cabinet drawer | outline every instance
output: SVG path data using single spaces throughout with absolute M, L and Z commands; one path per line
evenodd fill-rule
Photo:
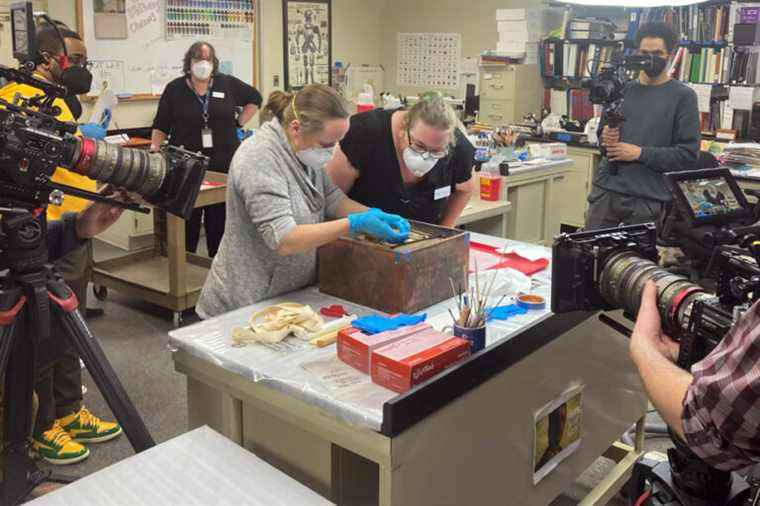
M 481 98 L 480 102 L 479 117 L 479 121 L 494 126 L 504 126 L 515 121 L 515 103 L 511 100 L 489 100 Z
M 481 69 L 480 98 L 502 99 L 513 98 L 516 87 L 516 73 L 515 66 L 509 66 L 504 69 L 500 69 L 493 71 L 485 69 Z

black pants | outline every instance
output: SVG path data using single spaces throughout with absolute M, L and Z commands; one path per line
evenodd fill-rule
M 595 187 L 588 198 L 589 205 L 588 214 L 586 218 L 585 230 L 591 230 L 616 227 L 620 225 L 631 225 L 658 221 L 664 204 L 659 201 L 633 196 L 620 194 Z
M 58 326 L 57 321 L 51 320 L 51 339 L 55 341 L 55 358 L 51 360 L 43 359 L 43 363 L 38 364 L 35 389 L 39 399 L 39 407 L 35 424 L 35 436 L 52 428 L 56 418 L 61 418 L 77 412 L 81 409 L 83 400 L 82 385 L 82 373 L 79 354 L 69 345 L 63 332 Z M 73 251 L 56 263 L 59 270 L 79 301 L 79 308 L 83 315 L 86 308 L 87 290 L 92 270 L 92 245 L 89 241 L 85 246 Z
M 195 209 L 192 214 L 191 219 L 186 222 L 186 250 L 196 254 L 200 237 L 201 223 L 203 221 L 206 234 L 206 240 L 209 257 L 214 257 L 218 250 L 224 232 L 226 217 L 226 204 L 222 203 Z

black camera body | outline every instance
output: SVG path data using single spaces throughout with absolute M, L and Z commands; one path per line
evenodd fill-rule
M 625 89 L 627 84 L 632 78 L 631 73 L 639 71 L 646 71 L 655 67 L 655 57 L 651 55 L 629 55 L 620 60 L 602 67 L 595 78 L 586 80 L 581 83 L 583 88 L 589 90 L 589 98 L 592 104 L 602 106 L 602 120 L 599 125 L 597 136 L 601 139 L 602 129 L 606 126 L 613 128 L 618 128 L 626 121 L 623 110 Z M 617 173 L 616 163 L 609 163 L 608 170 L 613 174 Z M 600 150 L 602 156 L 606 156 L 606 150 L 603 146 Z
M 697 230 L 718 228 L 734 237 L 754 237 L 748 241 L 718 245 L 713 248 L 706 273 L 715 284 L 715 295 L 681 275 L 675 274 L 657 265 L 658 234 L 654 223 L 559 235 L 554 242 L 552 264 L 552 308 L 554 312 L 622 309 L 629 319 L 637 317 L 644 288 L 651 279 L 657 286 L 657 305 L 664 333 L 679 341 L 678 365 L 687 370 L 715 349 L 745 311 L 760 298 L 760 239 L 748 233 L 742 221 L 748 219 L 746 202 L 728 170 L 690 171 L 666 175 L 680 219 Z M 670 497 L 668 504 L 742 504 L 750 489 L 743 478 L 713 468 L 701 461 L 683 442 L 674 437 L 675 447 L 668 452 L 668 463 L 638 463 L 631 482 L 631 503 L 641 497 L 646 485 L 657 500 Z
M 0 194 L 2 199 L 15 205 L 22 205 L 25 200 L 30 200 L 40 205 L 47 202 L 50 189 L 46 187 L 58 166 L 69 166 L 71 160 L 76 159 L 80 144 L 73 134 L 78 130 L 75 124 L 61 122 L 49 115 L 23 108 L 14 104 L 0 103 L 4 109 L 0 111 L 0 168 Z
M 15 104 L 0 99 L 0 204 L 30 208 L 43 207 L 49 203 L 51 193 L 55 190 L 98 201 L 99 195 L 50 182 L 59 166 L 104 183 L 138 193 L 148 202 L 185 219 L 189 219 L 207 168 L 208 157 L 179 148 L 166 145 L 159 154 L 136 150 L 76 136 L 77 124 L 57 120 L 60 111 L 53 101 L 67 94 L 64 87 L 42 81 L 25 71 L 10 68 L 0 65 L 0 76 L 15 82 L 22 82 L 41 90 L 41 94 L 31 98 L 20 98 Z

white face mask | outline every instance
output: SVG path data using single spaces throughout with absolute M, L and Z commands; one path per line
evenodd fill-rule
M 210 61 L 202 60 L 192 64 L 191 69 L 193 76 L 200 80 L 204 80 L 208 79 L 211 75 L 213 69 L 213 65 Z
M 322 169 L 327 162 L 331 160 L 334 152 L 334 146 L 329 148 L 310 148 L 296 152 L 296 155 L 299 160 L 307 166 L 317 170 Z
M 403 150 L 402 156 L 405 164 L 411 173 L 416 177 L 422 177 L 428 173 L 435 166 L 439 160 L 434 158 L 426 158 L 408 147 Z

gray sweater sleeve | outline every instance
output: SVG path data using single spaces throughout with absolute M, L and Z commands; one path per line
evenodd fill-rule
M 251 220 L 261 234 L 267 246 L 274 251 L 278 249 L 284 237 L 297 226 L 293 213 L 287 180 L 280 170 L 276 170 L 277 164 L 275 156 L 261 156 L 255 164 L 240 160 L 251 169 L 242 173 L 237 184 Z
M 689 88 L 685 93 L 681 93 L 677 107 L 675 128 L 673 134 L 674 142 L 672 146 L 664 147 L 643 147 L 639 160 L 648 167 L 658 172 L 665 172 L 695 169 L 697 161 L 700 142 L 700 121 L 696 93 Z M 656 114 L 656 110 L 651 113 Z
M 327 171 L 322 169 L 325 200 L 325 216 L 329 219 L 340 218 L 337 215 L 337 208 L 345 197 L 344 192 L 336 185 L 335 185 Z

